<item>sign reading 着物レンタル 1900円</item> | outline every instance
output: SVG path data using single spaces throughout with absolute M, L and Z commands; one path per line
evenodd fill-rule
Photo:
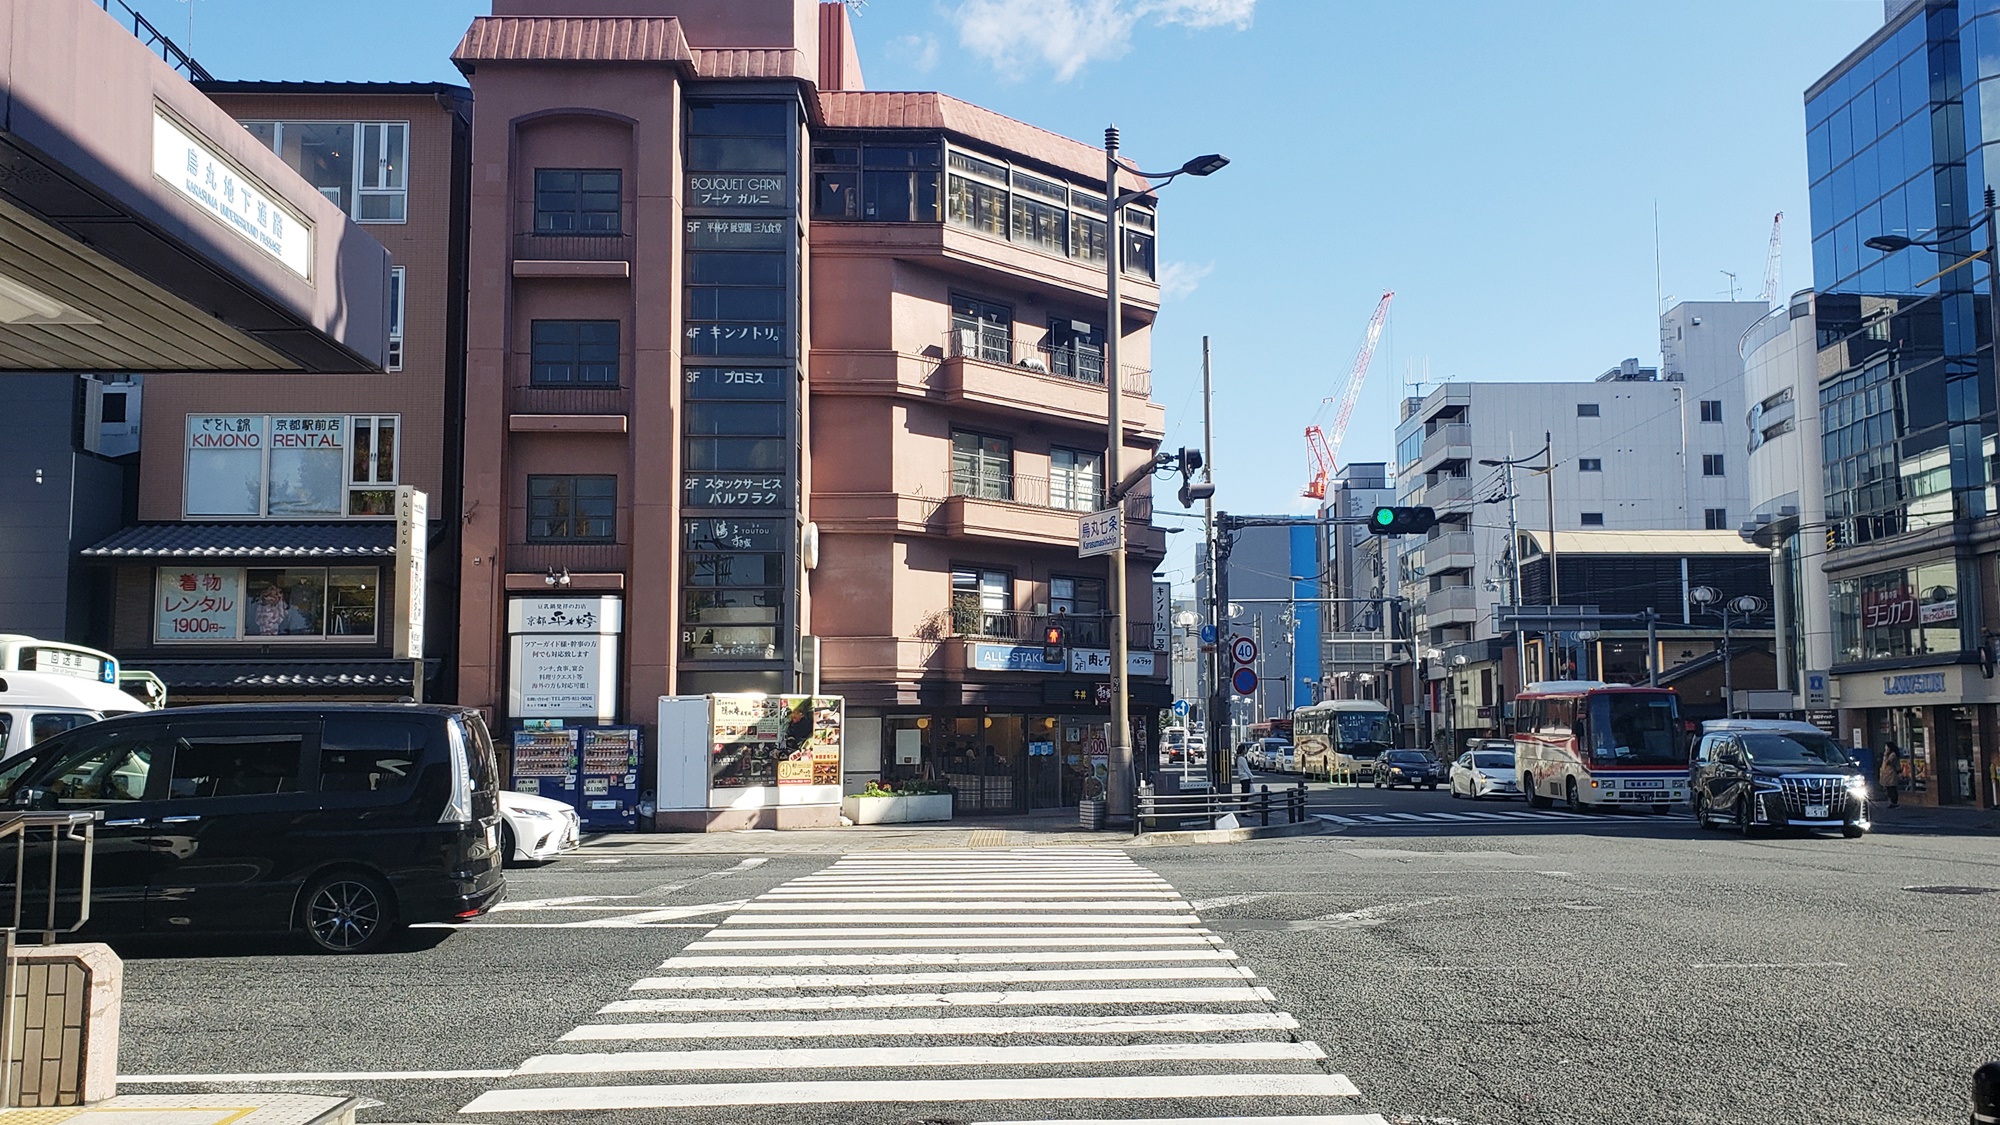
M 240 237 L 302 278 L 311 278 L 313 251 L 313 225 L 215 150 L 195 133 L 156 108 L 154 113 L 153 172 L 157 178 Z

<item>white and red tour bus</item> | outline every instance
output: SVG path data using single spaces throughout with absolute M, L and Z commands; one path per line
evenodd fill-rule
M 1515 755 L 1521 786 L 1531 806 L 1544 809 L 1559 799 L 1578 812 L 1593 807 L 1649 807 L 1658 814 L 1687 799 L 1688 770 L 1684 731 L 1674 690 L 1588 681 L 1531 682 L 1515 701 Z

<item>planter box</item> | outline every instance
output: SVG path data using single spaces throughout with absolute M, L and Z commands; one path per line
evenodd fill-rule
M 842 798 L 842 809 L 846 816 L 857 825 L 870 825 L 938 821 L 949 821 L 952 817 L 953 799 L 950 793 L 869 797 L 849 796 Z

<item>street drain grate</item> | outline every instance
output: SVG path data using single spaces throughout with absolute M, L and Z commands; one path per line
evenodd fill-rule
M 1913 886 L 1902 888 L 1909 892 L 1927 894 L 1950 895 L 1980 895 L 2000 892 L 2000 888 L 1972 886 L 1944 885 L 1932 885 L 1930 886 Z

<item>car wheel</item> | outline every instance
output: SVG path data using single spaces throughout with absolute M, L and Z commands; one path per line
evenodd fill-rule
M 1459 791 L 1458 784 L 1455 779 L 1450 783 L 1449 790 L 1449 794 L 1452 800 L 1461 799 L 1462 795 Z
M 1734 812 L 1734 827 L 1739 834 L 1746 837 L 1753 835 L 1754 829 L 1754 814 L 1751 808 L 1751 797 L 1746 795 L 1737 801 Z
M 1693 816 L 1698 828 L 1705 830 L 1711 830 L 1715 828 L 1704 796 L 1698 792 L 1692 800 L 1691 804 Z
M 1433 781 L 1428 783 L 1427 783 L 1425 787 L 1427 791 L 1435 791 L 1438 787 L 1437 782 Z
M 300 927 L 310 941 L 320 952 L 343 954 L 368 953 L 380 947 L 397 927 L 393 896 L 388 887 L 377 877 L 357 871 L 336 871 L 318 877 L 308 885 L 300 901 Z
M 522 862 L 518 856 L 515 836 L 511 827 L 503 820 L 501 828 L 500 859 L 504 868 L 512 868 L 520 866 Z
M 1865 830 L 1858 824 L 1852 822 L 1848 822 L 1842 826 L 1842 836 L 1849 839 L 1855 839 L 1860 838 L 1865 834 Z
M 1566 779 L 1565 792 L 1567 807 L 1572 813 L 1582 813 L 1586 811 L 1586 807 L 1580 796 L 1580 791 L 1574 777 Z

